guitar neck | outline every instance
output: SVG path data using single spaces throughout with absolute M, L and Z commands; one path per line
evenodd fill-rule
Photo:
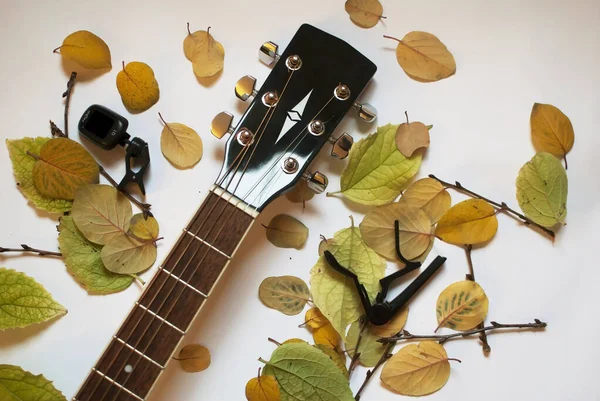
M 210 295 L 257 215 L 253 209 L 218 187 L 214 187 L 210 192 L 145 290 L 111 341 L 73 400 L 78 401 L 136 401 L 145 400 L 167 364 L 170 360 L 205 301 Z

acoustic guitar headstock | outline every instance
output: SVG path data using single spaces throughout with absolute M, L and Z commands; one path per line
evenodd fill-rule
M 373 121 L 376 117 L 376 110 L 368 104 L 359 104 L 356 100 L 376 71 L 377 66 L 346 42 L 305 23 L 299 29 L 282 54 L 278 54 L 278 45 L 268 41 L 259 49 L 259 57 L 265 64 L 273 65 L 273 69 L 260 89 L 256 89 L 256 80 L 250 76 L 243 77 L 236 83 L 235 92 L 237 97 L 245 101 L 252 98 L 252 102 L 234 128 L 232 115 L 224 112 L 217 114 L 211 125 L 211 131 L 218 139 L 230 133 L 226 146 L 223 167 L 216 182 L 217 186 L 259 211 L 279 195 L 287 191 L 300 179 L 307 179 L 310 188 L 322 193 L 327 185 L 327 178 L 319 172 L 309 173 L 306 169 L 326 142 L 332 142 L 332 155 L 341 158 L 346 157 L 352 145 L 352 138 L 345 133 L 336 137 L 331 134 L 349 109 L 354 108 L 362 120 Z

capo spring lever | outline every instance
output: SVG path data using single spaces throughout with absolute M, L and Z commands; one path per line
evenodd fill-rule
M 324 256 L 330 266 L 338 272 L 352 279 L 359 294 L 360 299 L 366 314 L 370 322 L 375 325 L 383 325 L 390 321 L 393 317 L 427 282 L 444 263 L 446 258 L 438 255 L 434 260 L 409 286 L 390 302 L 385 301 L 389 288 L 392 282 L 410 272 L 420 268 L 421 263 L 408 261 L 402 254 L 400 250 L 399 227 L 399 223 L 396 219 L 395 224 L 395 239 L 396 251 L 398 258 L 407 265 L 402 269 L 385 277 L 380 280 L 381 290 L 377 295 L 375 302 L 376 303 L 372 305 L 365 287 L 360 282 L 356 274 L 340 264 L 330 251 L 325 251 Z

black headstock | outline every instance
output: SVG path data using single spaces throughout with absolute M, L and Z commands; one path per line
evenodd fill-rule
M 335 128 L 350 108 L 357 107 L 356 100 L 378 68 L 368 59 L 347 43 L 308 24 L 304 24 L 299 29 L 281 56 L 276 55 L 276 45 L 267 42 L 261 49 L 263 56 L 271 57 L 276 63 L 272 71 L 260 89 L 254 91 L 252 78 L 248 77 L 238 82 L 243 88 L 236 88 L 236 94 L 243 99 L 253 94 L 253 101 L 235 128 L 228 131 L 231 135 L 227 142 L 223 167 L 216 182 L 217 186 L 260 211 L 272 200 L 290 188 L 302 177 L 313 180 L 315 187 L 319 188 L 319 181 L 327 181 L 323 175 L 309 176 L 305 170 L 325 143 L 329 140 Z M 213 134 L 224 118 L 226 125 L 229 116 L 221 113 L 213 122 Z M 369 110 L 366 106 L 363 112 L 369 120 Z

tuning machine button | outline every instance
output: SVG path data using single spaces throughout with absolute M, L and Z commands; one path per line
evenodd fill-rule
M 323 174 L 317 171 L 313 173 L 307 173 L 309 172 L 303 174 L 302 178 L 306 180 L 308 187 L 315 193 L 319 194 L 325 191 L 328 185 L 328 178 Z
M 356 110 L 359 118 L 367 122 L 373 122 L 377 117 L 377 112 L 376 108 L 368 103 L 364 103 L 362 104 L 357 102 L 353 105 Z
M 272 42 L 268 41 L 261 46 L 259 50 L 259 60 L 268 66 L 273 66 L 280 59 L 280 55 L 278 53 L 278 45 Z
M 220 112 L 212 119 L 210 130 L 212 135 L 219 139 L 220 139 L 226 134 L 233 132 L 232 120 L 233 122 L 233 115 L 227 112 Z
M 343 159 L 347 157 L 351 148 L 353 144 L 353 137 L 345 132 L 337 138 L 331 137 L 329 138 L 329 142 L 332 143 L 331 157 L 332 156 L 339 159 Z
M 246 75 L 238 80 L 235 86 L 235 94 L 240 100 L 245 101 L 252 97 L 256 96 L 257 92 L 255 89 L 256 79 L 250 75 Z

